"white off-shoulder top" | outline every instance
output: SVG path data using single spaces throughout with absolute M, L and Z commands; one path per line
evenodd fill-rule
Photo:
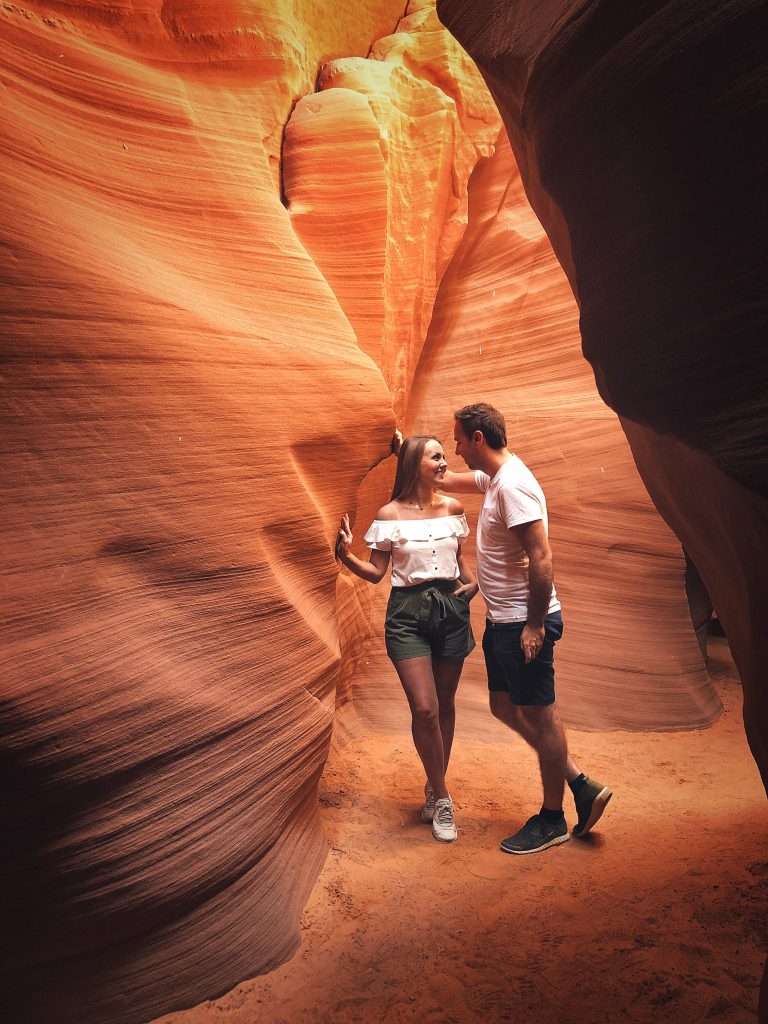
M 374 520 L 364 539 L 369 548 L 392 552 L 392 567 L 391 582 L 393 587 L 411 586 L 432 579 L 456 579 L 459 575 L 457 556 L 459 544 L 470 535 L 465 514 L 415 520 Z

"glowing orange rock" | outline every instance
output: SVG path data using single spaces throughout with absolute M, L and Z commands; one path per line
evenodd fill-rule
M 592 363 L 601 395 L 619 414 L 650 493 L 697 565 L 725 627 L 745 689 L 745 731 L 768 788 L 768 643 L 765 622 L 768 508 L 765 465 L 768 431 L 764 309 L 763 224 L 754 211 L 762 208 L 764 192 L 762 139 L 752 120 L 761 104 L 765 67 L 758 41 L 764 33 L 764 12 L 747 1 L 704 13 L 667 3 L 644 13 L 569 0 L 545 7 L 522 4 L 500 5 L 483 12 L 465 0 L 437 0 L 440 17 L 477 61 L 501 110 L 531 203 L 540 217 L 579 300 L 585 353 Z
M 409 411 L 409 421 L 417 431 L 438 428 L 447 450 L 452 450 L 452 410 L 482 397 L 506 412 L 510 445 L 536 473 L 547 493 L 558 592 L 563 604 L 566 629 L 558 650 L 558 704 L 568 723 L 585 728 L 692 728 L 710 723 L 720 710 L 720 702 L 707 677 L 693 632 L 682 580 L 684 568 L 680 545 L 656 513 L 640 480 L 618 421 L 597 395 L 591 370 L 580 353 L 577 308 L 568 284 L 541 225 L 528 205 L 506 135 L 502 133 L 494 156 L 479 166 L 470 183 L 469 227 L 440 288 Z M 481 659 L 469 659 L 462 691 L 476 678 L 476 701 L 481 704 L 485 687 Z M 480 501 L 471 499 L 472 519 Z M 484 627 L 479 613 L 476 630 Z
M 163 4 L 114 14 L 98 4 L 49 17 L 47 5 L 3 9 L 2 243 L 3 323 L 3 538 L 5 853 L 3 879 L 3 1001 L 14 1019 L 33 1021 L 138 1021 L 223 990 L 289 956 L 298 942 L 298 916 L 326 850 L 316 819 L 314 787 L 327 753 L 340 668 L 333 549 L 338 504 L 352 504 L 360 478 L 386 452 L 394 421 L 384 378 L 361 349 L 335 297 L 298 241 L 281 200 L 275 161 L 295 90 L 310 89 L 317 60 L 358 51 L 397 19 L 380 4 L 360 7 L 333 45 L 327 12 L 283 37 L 287 6 L 222 4 L 200 21 L 198 4 Z
M 433 344 L 438 325 L 459 354 L 469 335 L 446 330 L 455 299 L 437 302 L 433 333 L 422 352 L 441 279 L 451 267 L 453 296 L 472 284 L 476 261 L 461 279 L 467 182 L 479 157 L 490 155 L 501 123 L 470 62 L 438 26 L 430 4 L 413 3 L 401 23 L 402 3 L 358 1 L 352 11 L 315 4 L 229 3 L 148 2 L 121 6 L 90 2 L 3 8 L 2 240 L 4 557 L 6 641 L 4 748 L 10 825 L 4 888 L 3 999 L 22 1020 L 72 1022 L 141 1020 L 212 995 L 290 955 L 296 944 L 298 915 L 325 851 L 316 818 L 314 786 L 325 759 L 337 695 L 347 698 L 372 602 L 337 571 L 332 556 L 337 514 L 357 504 L 360 519 L 383 495 L 390 466 L 367 472 L 385 455 L 395 416 L 436 416 L 444 407 L 428 389 L 446 379 Z M 644 519 L 643 542 L 663 556 L 667 542 L 630 476 L 615 431 L 590 395 L 583 406 L 610 438 L 610 502 L 627 499 L 620 535 Z M 527 229 L 546 297 L 564 311 L 557 345 L 574 329 L 549 252 L 527 210 L 517 206 L 518 227 Z M 714 712 L 706 685 L 687 662 L 675 672 L 674 711 L 690 674 L 690 721 Z M 681 639 L 676 555 L 663 575 L 665 601 L 675 608 L 675 650 L 690 651 Z M 572 479 L 553 458 L 541 475 L 563 497 Z M 552 383 L 540 335 L 528 382 Z M 489 378 L 472 381 L 486 398 L 505 364 L 498 338 Z M 611 580 L 633 555 L 596 547 Z M 563 520 L 562 558 L 584 530 Z M 582 401 L 582 372 L 573 363 L 569 400 Z M 536 387 L 527 398 L 529 423 L 536 410 Z M 574 716 L 584 694 L 573 689 Z

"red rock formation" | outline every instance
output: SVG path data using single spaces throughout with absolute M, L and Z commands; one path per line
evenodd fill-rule
M 355 18 L 334 23 L 322 9 L 286 34 L 286 13 L 273 5 L 220 5 L 201 16 L 198 4 L 128 6 L 42 4 L 1 10 L 2 52 L 3 516 L 3 744 L 2 1001 L 14 1021 L 138 1021 L 219 992 L 290 955 L 298 941 L 298 916 L 326 849 L 316 822 L 314 790 L 329 743 L 339 663 L 333 549 L 338 504 L 352 505 L 360 479 L 383 453 L 393 427 L 390 396 L 378 369 L 360 349 L 337 300 L 295 236 L 274 175 L 282 130 L 297 92 L 310 89 L 319 60 L 359 52 L 397 21 L 385 4 L 358 5 Z
M 683 585 L 684 563 L 679 543 L 656 513 L 638 476 L 619 422 L 598 397 L 590 367 L 580 354 L 578 311 L 566 279 L 541 226 L 527 202 L 506 135 L 503 131 L 493 157 L 477 168 L 470 185 L 469 227 L 443 280 L 409 408 L 409 422 L 417 432 L 439 426 L 447 450 L 452 451 L 451 411 L 481 396 L 507 413 L 510 443 L 543 482 L 548 499 L 558 590 L 565 609 L 566 630 L 558 651 L 558 702 L 565 721 L 585 729 L 695 728 L 711 723 L 721 706 L 707 678 L 694 635 Z M 486 689 L 481 659 L 469 659 L 462 689 L 476 676 L 478 698 Z M 483 629 L 481 602 L 475 602 L 478 636 Z
M 766 7 L 747 0 L 691 6 L 667 0 L 638 5 L 616 5 L 596 0 L 566 0 L 540 7 L 520 2 L 481 10 L 466 0 L 438 0 L 439 16 L 476 60 L 501 110 L 528 194 L 571 281 L 580 305 L 584 351 L 593 366 L 602 397 L 620 414 L 639 469 L 654 500 L 697 566 L 726 629 L 744 687 L 745 731 L 768 789 L 768 636 L 765 632 L 768 518 L 765 459 L 768 443 L 764 233 L 765 134 L 758 122 L 765 86 Z M 768 1015 L 768 974 L 763 987 L 763 1014 Z
M 762 351 L 765 328 L 758 227 L 764 177 L 762 161 L 751 159 L 752 118 L 758 108 L 765 9 L 748 1 L 691 8 L 670 1 L 620 9 L 608 3 L 565 0 L 542 9 L 515 3 L 483 13 L 464 0 L 438 0 L 439 16 L 477 61 L 502 112 L 527 190 L 578 296 L 585 353 L 593 365 L 602 397 L 621 414 L 644 480 L 699 569 L 725 625 L 745 687 L 745 724 L 753 751 L 768 784 L 768 645 L 754 624 L 765 620 L 766 520 L 766 362 Z
M 402 423 L 406 410 L 409 429 L 449 432 L 456 403 L 485 395 L 514 414 L 516 437 L 543 476 L 553 509 L 558 553 L 558 582 L 568 607 L 570 629 L 563 645 L 563 708 L 570 723 L 593 728 L 691 728 L 710 722 L 719 709 L 694 640 L 682 582 L 684 570 L 680 547 L 658 518 L 642 486 L 616 419 L 598 398 L 589 366 L 580 355 L 575 301 L 545 235 L 526 201 L 505 136 L 495 157 L 473 177 L 474 212 L 456 252 L 457 239 L 467 220 L 466 178 L 476 161 L 491 154 L 499 126 L 489 108 L 486 90 L 455 44 L 449 45 L 429 6 L 400 22 L 396 34 L 374 45 L 372 59 L 335 61 L 321 71 L 318 94 L 301 99 L 287 126 L 284 150 L 285 193 L 295 229 L 336 294 L 362 346 L 381 367 Z M 366 523 L 385 496 L 389 478 L 377 473 L 359 495 L 358 523 Z M 381 702 L 365 698 L 368 721 L 386 724 L 398 686 L 394 678 L 392 691 L 377 689 Z M 474 703 L 481 704 L 485 689 L 481 661 L 468 663 L 464 687 L 474 683 Z M 385 587 L 374 596 L 375 637 L 365 642 L 379 648 Z M 357 586 L 365 604 L 371 587 Z M 664 645 L 648 641 L 663 630 Z M 431 317 L 424 356 L 425 325 Z
M 355 1 L 354 13 L 311 3 L 226 2 L 205 8 L 179 0 L 125 4 L 42 2 L 2 8 L 1 251 L 4 409 L 2 413 L 5 652 L 3 746 L 10 842 L 3 880 L 3 1000 L 26 1022 L 138 1021 L 222 991 L 241 978 L 270 968 L 296 948 L 298 915 L 323 855 L 313 794 L 329 742 L 337 687 L 346 692 L 371 598 L 338 574 L 331 553 L 338 512 L 357 505 L 360 518 L 381 498 L 389 467 L 365 474 L 385 454 L 396 411 L 404 414 L 437 290 L 464 231 L 468 175 L 497 135 L 499 121 L 467 60 L 438 28 L 428 4 L 414 2 L 393 36 L 403 3 Z M 676 681 L 693 676 L 690 723 L 714 711 L 705 685 L 686 662 Z M 330 133 L 343 138 L 350 162 L 325 162 Z M 678 564 L 670 560 L 664 595 L 680 610 L 671 582 Z M 347 196 L 347 205 L 326 206 L 328 189 Z M 655 551 L 667 543 L 648 521 Z M 611 457 L 627 471 L 614 434 Z M 626 519 L 649 518 L 647 504 Z M 540 239 L 538 258 L 553 272 Z M 311 95 L 321 65 L 320 94 Z
M 402 422 L 440 280 L 464 232 L 467 219 L 467 181 L 478 159 L 490 153 L 502 123 L 479 73 L 438 21 L 432 4 L 411 4 L 395 33 L 374 43 L 369 59 L 344 59 L 325 64 L 319 77 L 317 93 L 300 100 L 286 128 L 283 171 L 286 199 L 294 228 L 341 303 L 362 348 L 381 369 L 392 395 L 396 414 Z

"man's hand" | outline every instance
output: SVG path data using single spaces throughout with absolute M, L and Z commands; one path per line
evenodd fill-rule
M 520 644 L 525 656 L 526 665 L 536 658 L 542 649 L 545 633 L 544 626 L 538 627 L 534 627 L 527 623 L 522 631 Z
M 478 592 L 479 588 L 476 581 L 462 584 L 452 593 L 455 596 L 465 595 L 468 601 L 470 601 L 475 597 Z
M 391 441 L 391 451 L 393 455 L 398 455 L 403 442 L 403 433 L 398 429 L 396 429 Z

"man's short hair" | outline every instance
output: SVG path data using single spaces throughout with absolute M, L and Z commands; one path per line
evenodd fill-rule
M 469 440 L 475 431 L 481 431 L 489 447 L 495 450 L 499 450 L 507 445 L 507 438 L 505 422 L 502 413 L 487 403 L 475 403 L 464 407 L 454 413 L 454 417 Z

